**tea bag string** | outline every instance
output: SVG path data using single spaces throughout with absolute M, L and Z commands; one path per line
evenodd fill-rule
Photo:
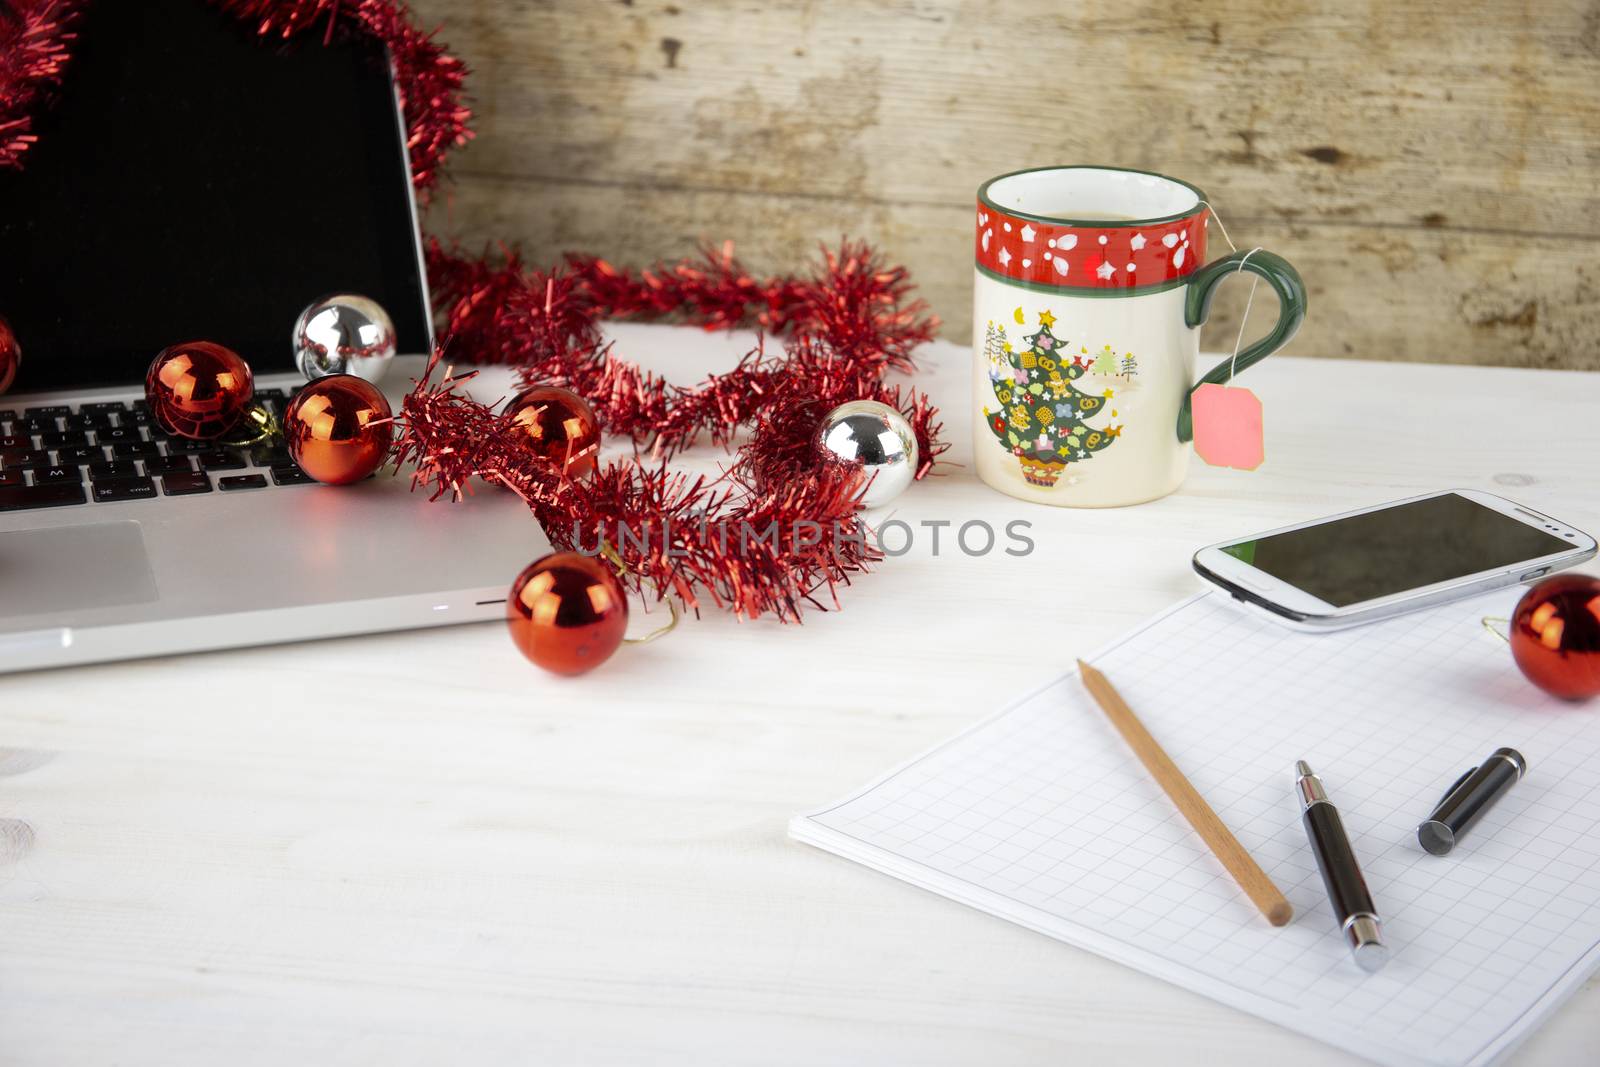
M 1259 276 L 1252 276 L 1252 287 L 1247 296 L 1247 300 L 1230 362 L 1228 381 L 1231 382 L 1236 372 L 1237 360 L 1259 280 Z M 1206 206 L 1216 220 L 1222 235 L 1233 253 L 1237 253 L 1238 249 L 1228 234 L 1224 223 L 1216 209 L 1203 199 L 1199 202 Z M 1235 273 L 1243 270 L 1250 257 L 1261 250 L 1261 246 L 1255 246 L 1239 262 Z

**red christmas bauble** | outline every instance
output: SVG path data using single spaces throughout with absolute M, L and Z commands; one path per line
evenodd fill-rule
M 148 369 L 145 387 L 147 403 L 156 422 L 167 434 L 207 441 L 222 436 L 238 424 L 253 399 L 254 387 L 251 369 L 237 353 L 219 344 L 202 341 L 170 346 L 157 355 Z
M 557 387 L 540 386 L 527 389 L 511 399 L 506 408 L 513 421 L 525 433 L 529 448 L 548 462 L 561 468 L 568 477 L 576 479 L 591 473 L 596 467 L 600 445 L 599 423 L 594 411 L 584 399 L 569 390 Z
M 377 386 L 352 374 L 336 374 L 321 377 L 301 388 L 282 416 L 285 441 L 290 455 L 305 473 L 324 484 L 345 485 L 364 479 L 382 466 L 388 457 L 394 434 L 391 406 Z
M 547 554 L 523 570 L 512 584 L 507 601 L 507 620 L 512 640 L 525 657 L 537 665 L 558 674 L 579 675 L 599 666 L 621 646 L 627 626 L 628 608 L 625 593 L 611 568 L 602 560 L 569 551 Z
M 0 318 L 0 394 L 4 394 L 13 383 L 20 367 L 22 352 L 14 333 L 4 318 Z
M 1572 700 L 1583 700 L 1600 694 L 1600 578 L 1578 574 L 1566 574 L 1547 579 L 1530 588 L 1519 602 L 1511 620 L 1510 641 L 1515 660 L 1525 675 L 1535 684 L 1552 695 Z

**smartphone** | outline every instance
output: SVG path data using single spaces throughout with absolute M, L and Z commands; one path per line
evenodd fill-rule
M 1192 562 L 1199 575 L 1247 605 L 1298 629 L 1325 630 L 1353 626 L 1534 579 L 1594 557 L 1595 538 L 1566 524 L 1493 494 L 1458 489 L 1387 503 L 1209 546 L 1196 553 Z

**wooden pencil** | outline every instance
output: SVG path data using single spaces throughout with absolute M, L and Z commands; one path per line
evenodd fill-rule
M 1081 659 L 1077 663 L 1082 682 L 1129 746 L 1222 864 L 1272 925 L 1283 926 L 1293 917 L 1292 906 L 1150 734 L 1105 676 Z

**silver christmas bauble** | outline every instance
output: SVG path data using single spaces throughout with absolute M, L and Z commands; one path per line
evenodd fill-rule
M 294 327 L 293 344 L 297 368 L 309 380 L 340 373 L 353 374 L 373 383 L 379 383 L 396 352 L 396 335 L 392 320 L 382 306 L 372 299 L 356 294 L 334 294 L 312 303 L 301 313 Z
M 918 465 L 918 445 L 909 422 L 896 409 L 879 401 L 859 400 L 845 403 L 833 409 L 822 419 L 815 437 L 816 452 L 823 462 L 848 465 L 862 469 L 870 477 L 859 497 L 862 507 L 873 508 L 893 500 L 913 481 Z

